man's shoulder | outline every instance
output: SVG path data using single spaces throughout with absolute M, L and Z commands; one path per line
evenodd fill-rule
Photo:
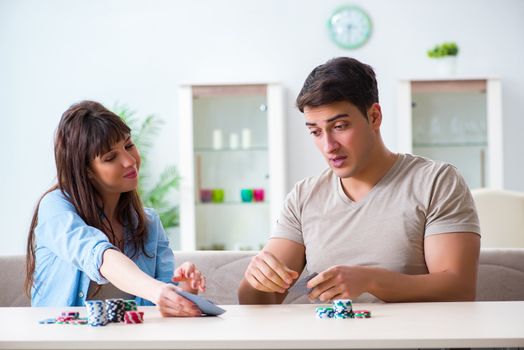
M 403 159 L 402 163 L 401 170 L 404 176 L 408 174 L 420 175 L 424 175 L 433 177 L 437 176 L 442 173 L 447 171 L 456 172 L 456 168 L 452 164 L 442 161 L 430 159 L 422 156 L 410 154 L 403 154 Z
M 310 192 L 314 189 L 317 189 L 326 187 L 330 187 L 334 180 L 335 175 L 333 171 L 329 168 L 327 168 L 318 175 L 305 178 L 299 181 L 295 185 L 295 190 L 302 192 Z

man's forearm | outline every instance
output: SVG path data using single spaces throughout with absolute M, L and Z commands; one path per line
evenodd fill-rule
M 238 291 L 239 304 L 280 304 L 284 299 L 286 295 L 279 295 L 276 293 L 263 292 L 253 288 L 244 278 L 240 284 Z
M 419 275 L 408 275 L 395 272 L 380 268 L 368 268 L 372 282 L 370 283 L 369 292 L 384 301 L 389 302 L 437 301 L 471 301 L 475 299 L 476 287 L 476 279 L 469 279 L 457 274 L 450 272 L 442 272 Z

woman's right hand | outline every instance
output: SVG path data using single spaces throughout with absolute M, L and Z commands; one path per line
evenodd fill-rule
M 163 317 L 190 317 L 201 316 L 202 314 L 199 308 L 192 302 L 176 293 L 177 287 L 172 284 L 163 284 L 160 288 L 155 303 L 158 309 Z

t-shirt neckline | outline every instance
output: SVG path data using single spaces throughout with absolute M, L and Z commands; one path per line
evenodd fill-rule
M 397 171 L 401 166 L 401 164 L 405 158 L 405 154 L 398 153 L 398 157 L 393 165 L 379 181 L 373 187 L 362 199 L 357 202 L 350 199 L 345 193 L 341 181 L 341 177 L 336 176 L 333 172 L 336 189 L 338 193 L 341 200 L 346 204 L 353 206 L 361 206 L 372 198 L 381 188 L 386 187 L 387 183 L 394 177 Z

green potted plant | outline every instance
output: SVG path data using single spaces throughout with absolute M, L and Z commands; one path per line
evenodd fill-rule
M 427 51 L 427 53 L 428 57 L 433 58 L 440 58 L 450 56 L 457 56 L 459 52 L 459 48 L 455 42 L 444 42 L 444 43 L 437 45 L 431 49 Z
M 174 201 L 174 196 L 180 184 L 180 177 L 176 167 L 172 165 L 168 166 L 161 172 L 159 176 L 153 179 L 149 167 L 149 156 L 153 146 L 153 141 L 158 134 L 163 123 L 163 121 L 154 115 L 148 115 L 142 119 L 137 118 L 135 111 L 130 110 L 127 106 L 117 104 L 113 109 L 114 113 L 120 116 L 132 130 L 133 141 L 139 149 L 141 156 L 141 165 L 138 190 L 144 206 L 154 208 L 158 214 L 165 230 L 169 237 L 172 245 L 174 248 L 174 229 L 179 226 L 179 210 L 178 206 Z
M 441 75 L 451 75 L 455 73 L 456 67 L 456 58 L 459 52 L 458 45 L 454 42 L 442 42 L 444 43 L 435 46 L 431 49 L 427 51 L 428 58 L 436 59 L 438 63 L 438 70 Z

